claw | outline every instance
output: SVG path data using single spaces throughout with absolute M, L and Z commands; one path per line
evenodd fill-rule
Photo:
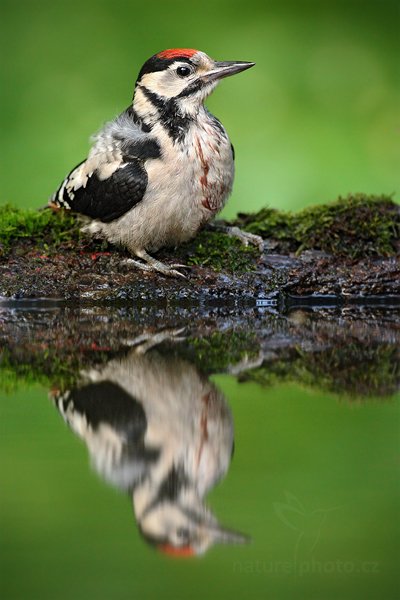
M 159 271 L 168 276 L 174 277 L 175 276 L 180 277 L 184 279 L 188 278 L 182 273 L 181 272 L 174 269 L 170 269 L 167 271 Z
M 191 265 L 187 265 L 176 263 L 174 263 L 170 265 L 172 268 L 179 268 L 188 269 L 188 270 L 192 269 L 192 267 Z
M 125 264 L 132 265 L 144 271 L 151 272 L 158 272 L 170 277 L 178 277 L 186 279 L 185 275 L 175 268 L 190 268 L 185 265 L 178 264 L 168 265 L 152 257 L 144 250 L 138 250 L 134 253 L 145 262 L 143 262 L 130 258 L 124 259 L 123 263 Z

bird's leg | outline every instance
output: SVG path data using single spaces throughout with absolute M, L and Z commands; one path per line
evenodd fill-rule
M 228 366 L 227 373 L 234 375 L 238 375 L 244 372 L 260 367 L 263 363 L 266 358 L 265 353 L 260 349 L 256 358 L 250 358 L 246 353 L 244 356 L 239 362 L 233 365 Z
M 150 349 L 160 344 L 165 341 L 172 342 L 180 342 L 186 340 L 185 336 L 180 335 L 185 331 L 185 327 L 177 329 L 169 329 L 154 333 L 144 333 L 133 339 L 128 339 L 123 342 L 128 346 L 133 347 L 135 352 L 139 354 L 145 354 Z
M 154 258 L 147 253 L 144 249 L 134 251 L 135 255 L 142 259 L 144 262 L 143 263 L 131 258 L 125 260 L 125 264 L 131 264 L 145 271 L 156 271 L 168 276 L 175 277 L 175 276 L 185 278 L 184 274 L 178 271 L 173 267 L 186 267 L 183 265 L 175 265 L 170 266 Z
M 247 232 L 242 230 L 238 227 L 234 226 L 228 226 L 226 232 L 228 236 L 237 237 L 246 247 L 250 244 L 257 246 L 261 253 L 264 249 L 264 241 L 262 237 L 258 235 Z
M 226 225 L 219 221 L 214 221 L 208 224 L 208 228 L 214 231 L 225 233 L 229 236 L 238 238 L 246 247 L 250 244 L 257 246 L 261 253 L 264 249 L 264 241 L 262 237 L 258 235 L 247 232 L 240 229 L 239 227 Z

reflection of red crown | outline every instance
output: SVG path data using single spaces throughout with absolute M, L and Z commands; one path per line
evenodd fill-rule
M 171 59 L 180 57 L 191 58 L 198 51 L 194 49 L 182 48 L 176 48 L 174 49 L 168 49 L 161 52 L 157 54 L 157 57 L 163 59 Z
M 164 543 L 166 544 L 161 544 L 157 546 L 160 551 L 170 556 L 179 558 L 181 557 L 185 558 L 193 556 L 195 553 L 193 547 L 189 545 L 187 546 L 176 547 L 168 543 Z

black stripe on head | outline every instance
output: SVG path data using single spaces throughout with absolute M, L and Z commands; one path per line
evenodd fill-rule
M 198 92 L 204 85 L 203 81 L 199 78 L 187 86 L 177 97 L 178 98 L 188 97 L 189 96 Z
M 170 106 L 172 105 L 172 99 L 168 99 L 160 96 L 158 94 L 151 91 L 143 85 L 139 85 L 140 88 L 146 97 L 157 110 L 161 113 L 166 112 L 164 111 L 170 110 Z
M 169 472 L 163 481 L 159 489 L 158 496 L 158 502 L 169 501 L 176 501 L 181 492 L 183 488 L 188 487 L 189 481 L 183 466 L 181 465 L 178 466 L 174 465 Z
M 175 98 L 164 98 L 149 90 L 144 86 L 139 84 L 140 88 L 146 97 L 159 112 L 161 122 L 174 142 L 183 140 L 192 121 L 192 118 L 188 115 L 182 114 L 177 103 Z
M 137 114 L 132 105 L 131 105 L 125 111 L 128 116 L 132 119 L 134 123 L 138 125 L 145 133 L 149 133 L 151 131 L 152 127 L 150 124 L 144 123 L 143 119 Z
M 192 61 L 189 58 L 176 56 L 177 57 L 167 59 L 165 58 L 161 58 L 157 55 L 154 55 L 145 62 L 140 71 L 137 80 L 139 83 L 143 75 L 154 72 L 166 70 L 169 66 L 175 62 L 185 62 L 189 64 L 193 65 Z
M 162 482 L 159 488 L 156 496 L 145 508 L 142 514 L 142 519 L 146 517 L 155 507 L 165 502 L 169 502 L 173 503 L 176 502 L 182 490 L 189 487 L 189 480 L 182 465 L 176 466 L 174 464 Z

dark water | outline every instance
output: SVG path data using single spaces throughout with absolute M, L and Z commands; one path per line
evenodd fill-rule
M 300 308 L 282 313 L 273 308 L 191 310 L 187 309 L 33 306 L 2 307 L 0 314 L 1 371 L 1 586 L 3 599 L 158 598 L 272 598 L 397 598 L 399 579 L 397 568 L 399 522 L 398 515 L 400 336 L 400 315 L 394 307 Z

